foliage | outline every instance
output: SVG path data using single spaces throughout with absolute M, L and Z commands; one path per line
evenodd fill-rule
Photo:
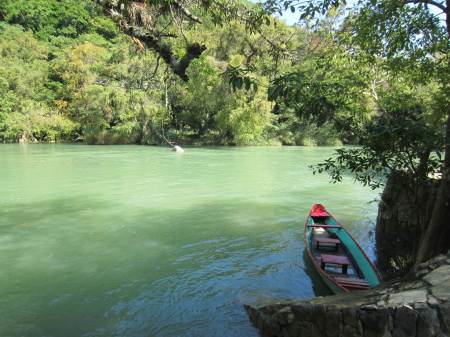
M 53 141 L 69 135 L 76 124 L 44 103 L 51 95 L 45 84 L 48 80 L 47 46 L 36 40 L 30 32 L 23 32 L 20 27 L 6 26 L 1 34 L 0 46 L 0 138 L 9 141 L 17 141 L 21 139 Z
M 73 38 L 89 30 L 89 25 L 90 15 L 85 6 L 89 3 L 73 0 L 67 0 L 62 2 L 57 0 L 4 0 L 0 5 L 0 12 L 6 22 L 20 25 L 26 29 L 35 32 L 37 38 L 45 40 L 49 40 L 51 37 L 60 35 Z
M 229 134 L 232 138 L 232 143 L 239 145 L 248 144 L 257 144 L 263 140 L 264 132 L 269 132 L 272 117 L 270 113 L 270 103 L 267 101 L 265 92 L 260 90 L 250 93 L 243 90 L 239 90 L 231 111 L 223 111 L 218 117 L 218 124 L 222 134 Z
M 341 181 L 343 172 L 351 172 L 358 181 L 373 188 L 377 188 L 384 184 L 386 174 L 408 174 L 419 179 L 424 179 L 430 174 L 434 175 L 441 169 L 442 161 L 443 127 L 436 127 L 436 125 L 443 125 L 442 121 L 445 117 L 439 108 L 430 105 L 430 95 L 436 88 L 428 86 L 424 97 L 424 88 L 419 88 L 415 91 L 408 92 L 404 85 L 400 85 L 393 83 L 384 95 L 379 103 L 383 113 L 367 125 L 361 138 L 361 147 L 357 148 L 336 150 L 336 156 L 328 159 L 315 167 L 316 172 L 329 171 L 334 182 Z
M 439 17 L 425 4 L 415 3 L 410 5 L 400 2 L 387 0 L 379 1 L 369 1 L 361 0 L 354 5 L 348 16 L 340 20 L 343 24 L 338 28 L 331 26 L 325 39 L 328 44 L 319 56 L 307 67 L 300 67 L 273 80 L 269 89 L 269 98 L 288 107 L 301 117 L 315 121 L 320 124 L 326 121 L 334 123 L 337 129 L 347 134 L 343 137 L 357 139 L 362 147 L 338 149 L 335 156 L 314 167 L 315 172 L 329 172 L 333 182 L 340 181 L 345 173 L 352 173 L 356 180 L 375 188 L 383 184 L 386 176 L 391 173 L 412 175 L 418 181 L 442 169 L 442 155 L 444 148 L 445 130 L 444 126 L 449 106 L 448 97 L 448 38 Z M 300 21 L 327 14 L 331 16 L 342 1 L 269 1 L 264 4 L 270 10 L 280 10 L 292 7 L 292 11 L 301 10 Z M 322 19 L 315 28 L 322 31 L 326 19 Z
M 175 57 L 183 57 L 188 41 L 196 40 L 208 45 L 208 49 L 199 57 L 191 61 L 186 71 L 189 81 L 183 82 L 154 50 L 143 50 L 139 44 L 121 32 L 116 22 L 102 13 L 107 2 L 100 3 L 88 0 L 59 2 L 38 0 L 8 1 L 0 4 L 0 97 L 0 141 L 81 141 L 98 144 L 115 143 L 135 143 L 156 144 L 165 142 L 164 137 L 197 144 L 265 144 L 282 142 L 292 144 L 327 144 L 319 134 L 322 130 L 311 131 L 314 127 L 311 121 L 304 121 L 286 105 L 282 110 L 267 99 L 267 83 L 281 72 L 293 70 L 293 56 L 298 57 L 299 49 L 308 50 L 307 33 L 268 17 L 260 6 L 224 2 L 204 6 L 193 3 L 190 14 L 202 19 L 202 24 L 187 24 L 178 20 L 178 16 L 185 16 L 180 8 L 174 17 L 163 3 L 154 5 L 165 14 L 154 22 L 154 28 L 162 34 L 178 35 L 170 41 L 170 47 Z M 235 85 L 230 74 L 234 72 L 241 74 L 244 68 L 246 78 Z M 330 124 L 328 135 L 333 145 L 340 136 Z M 292 134 L 289 141 L 284 141 L 287 134 Z

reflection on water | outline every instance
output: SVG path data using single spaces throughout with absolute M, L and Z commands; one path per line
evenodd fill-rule
M 305 249 L 303 252 L 303 259 L 305 267 L 305 270 L 310 278 L 315 296 L 325 296 L 332 295 L 333 293 L 326 285 L 322 280 L 308 256 L 308 255 Z
M 314 274 L 304 258 L 303 222 L 312 203 L 321 202 L 345 225 L 373 258 L 373 241 L 369 234 L 376 215 L 376 204 L 368 204 L 377 194 L 348 180 L 341 184 L 329 184 L 327 176 L 312 176 L 308 166 L 325 158 L 333 150 L 329 148 L 225 148 L 189 149 L 181 156 L 165 149 L 140 146 L 0 145 L 0 290 L 0 336 L 224 336 L 257 336 L 246 317 L 242 304 L 274 298 L 283 299 L 305 298 L 325 294 L 326 290 Z

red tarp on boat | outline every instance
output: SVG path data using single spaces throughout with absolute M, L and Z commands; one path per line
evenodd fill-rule
M 328 217 L 329 215 L 322 204 L 314 204 L 311 209 L 310 215 L 314 217 Z

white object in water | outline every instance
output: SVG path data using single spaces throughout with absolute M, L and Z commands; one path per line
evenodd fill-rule
M 184 151 L 184 149 L 177 145 L 176 144 L 173 148 L 173 152 L 174 151 L 178 153 L 183 153 Z

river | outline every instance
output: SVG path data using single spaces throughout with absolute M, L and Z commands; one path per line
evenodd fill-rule
M 140 146 L 28 145 L 0 145 L 0 337 L 136 336 L 171 337 L 257 336 L 243 309 L 243 303 L 273 298 L 287 299 L 308 298 L 326 293 L 321 284 L 311 280 L 311 271 L 304 263 L 303 224 L 311 203 L 322 202 L 352 232 L 373 259 L 374 253 L 373 231 L 377 207 L 373 201 L 379 193 L 354 183 L 350 177 L 339 184 L 329 184 L 328 175 L 312 175 L 309 165 L 319 162 L 332 153 L 332 148 L 302 147 L 187 148 L 185 153 L 177 154 L 165 148 Z

